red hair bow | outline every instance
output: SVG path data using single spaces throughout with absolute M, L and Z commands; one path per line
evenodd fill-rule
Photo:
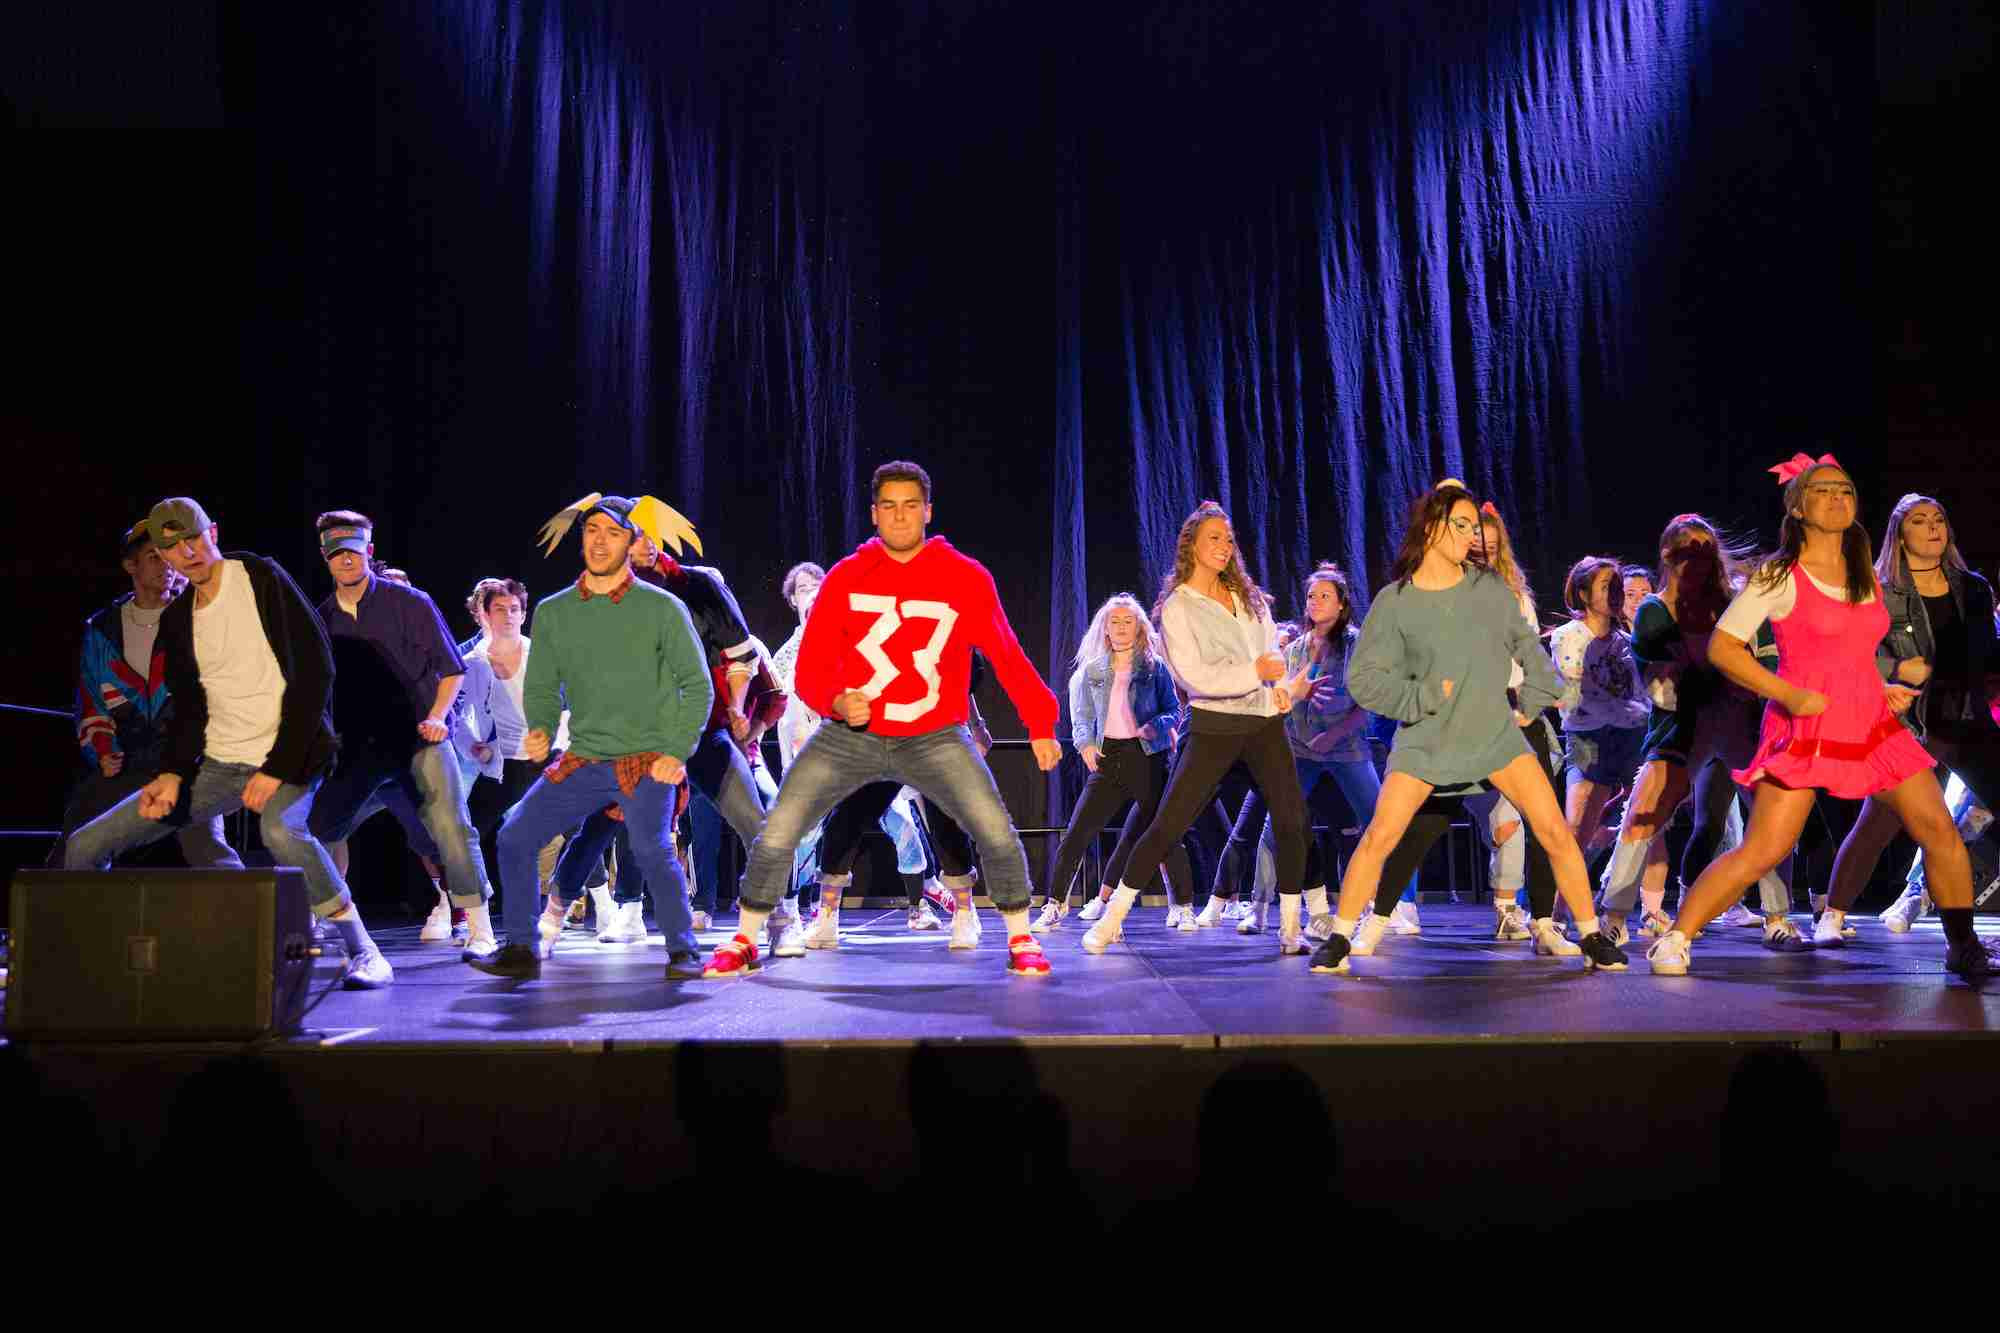
M 1829 466 L 1839 467 L 1837 460 L 1831 453 L 1824 454 L 1816 460 L 1801 451 L 1788 460 L 1768 469 L 1776 475 L 1781 485 L 1787 485 L 1801 475 L 1818 467 Z
M 1479 508 L 1481 513 L 1490 516 L 1496 520 L 1500 518 L 1499 512 L 1490 500 L 1482 502 Z

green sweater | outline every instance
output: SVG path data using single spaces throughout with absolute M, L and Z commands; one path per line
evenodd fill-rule
M 1523 712 L 1531 718 L 1560 698 L 1561 685 L 1533 627 L 1523 617 L 1519 603 L 1498 576 L 1473 569 L 1451 590 L 1429 591 L 1407 584 L 1385 586 L 1373 601 L 1348 666 L 1348 691 L 1359 706 L 1400 722 L 1388 767 L 1440 788 L 1482 781 L 1528 750 L 1507 694 L 1513 664 L 1522 666 L 1525 678 L 1518 691 Z M 1440 684 L 1452 679 L 1453 695 L 1446 699 Z
M 527 726 L 555 735 L 562 708 L 570 709 L 570 750 L 584 759 L 603 760 L 653 751 L 685 760 L 691 755 L 712 707 L 713 689 L 702 648 L 685 605 L 671 594 L 635 579 L 615 604 L 608 594 L 584 598 L 574 585 L 539 602 L 534 613 L 534 643 L 522 689 Z

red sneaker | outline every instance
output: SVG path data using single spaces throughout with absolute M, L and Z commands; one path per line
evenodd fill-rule
M 1049 976 L 1051 970 L 1050 965 L 1039 945 L 1031 934 L 1010 937 L 1009 945 L 1009 958 L 1007 968 L 1010 975 L 1028 978 L 1037 978 Z
M 759 953 L 754 944 L 742 934 L 738 934 L 717 948 L 702 975 L 706 979 L 741 977 L 757 972 L 761 966 Z
M 924 889 L 924 896 L 940 914 L 947 918 L 955 914 L 957 905 L 954 892 L 934 881 L 928 881 Z

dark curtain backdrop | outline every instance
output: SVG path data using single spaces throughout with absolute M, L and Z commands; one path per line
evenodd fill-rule
M 214 495 L 232 538 L 292 561 L 309 592 L 323 592 L 309 521 L 319 508 L 355 506 L 377 517 L 379 546 L 451 611 L 476 576 L 508 572 L 544 595 L 575 574 L 573 552 L 544 561 L 530 543 L 538 521 L 583 490 L 651 491 L 688 511 L 767 642 L 790 632 L 776 585 L 794 560 L 830 563 L 865 534 L 866 472 L 884 458 L 917 457 L 937 478 L 935 529 L 992 566 L 1022 639 L 1060 693 L 1082 624 L 1110 592 L 1156 593 L 1182 516 L 1205 496 L 1230 508 L 1251 567 L 1288 614 L 1313 563 L 1337 558 L 1368 588 L 1381 576 L 1410 499 L 1442 475 L 1459 475 L 1508 514 L 1546 606 L 1571 560 L 1591 550 L 1644 559 L 1669 514 L 1695 508 L 1761 532 L 1775 520 L 1763 468 L 1797 448 L 1836 449 L 1867 480 L 1881 464 L 1870 307 L 1874 19 L 1853 6 L 1708 0 L 1375 0 L 1344 4 L 943 0 L 660 4 L 538 0 L 385 0 L 359 6 L 221 6 L 215 17 L 223 130 L 148 155 L 121 184 L 78 169 L 106 199 L 148 184 L 191 236 L 170 261 L 200 317 L 161 332 L 156 357 L 206 363 L 227 410 L 206 449 L 149 460 L 106 494 L 107 526 L 173 488 Z M 1016 758 L 1003 783 L 1024 825 L 1067 807 Z M 996 696 L 1001 734 L 1020 731 Z

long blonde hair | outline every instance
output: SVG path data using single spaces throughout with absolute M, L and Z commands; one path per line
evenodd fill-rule
M 1135 669 L 1142 666 L 1149 670 L 1160 655 L 1154 627 L 1147 613 L 1134 595 L 1128 592 L 1118 592 L 1100 605 L 1080 641 L 1073 662 L 1073 668 L 1081 670 L 1110 655 L 1112 651 L 1108 641 L 1108 620 L 1114 610 L 1125 609 L 1133 615 L 1139 629 L 1133 647 Z
M 1219 519 L 1229 526 L 1233 538 L 1233 525 L 1217 501 L 1207 500 L 1200 503 L 1184 522 L 1177 539 L 1173 570 L 1163 581 L 1154 609 L 1157 614 L 1177 587 L 1188 579 L 1194 568 L 1193 543 L 1201 525 L 1211 519 Z M 1267 613 L 1268 599 L 1243 567 L 1240 549 L 1233 545 L 1230 560 L 1217 577 L 1222 586 L 1240 598 L 1251 615 L 1260 619 Z
M 1536 619 L 1535 600 L 1533 592 L 1516 558 L 1507 526 L 1496 508 L 1488 501 L 1480 505 L 1480 519 L 1483 527 L 1494 529 L 1499 538 L 1497 546 L 1486 542 L 1485 563 L 1498 574 L 1517 598 L 1525 604 L 1527 617 L 1531 622 Z

